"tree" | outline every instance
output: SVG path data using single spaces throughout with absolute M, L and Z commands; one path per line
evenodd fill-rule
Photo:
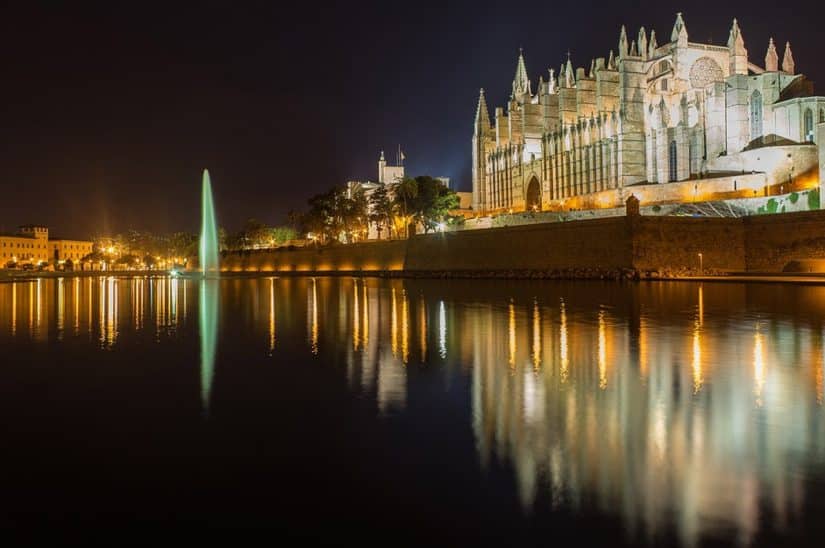
M 298 238 L 298 231 L 293 226 L 282 226 L 280 227 L 274 227 L 270 230 L 271 234 L 271 241 L 276 245 L 285 245 L 288 241 Z
M 415 178 L 405 178 L 394 185 L 394 200 L 399 209 L 400 215 L 406 219 L 410 216 L 412 205 L 418 194 L 418 184 Z
M 406 178 L 396 185 L 394 200 L 402 216 L 405 220 L 405 227 L 411 223 L 421 224 L 424 228 L 425 233 L 436 229 L 439 224 L 447 222 L 451 219 L 449 212 L 459 207 L 459 198 L 455 192 L 446 187 L 442 181 L 429 176 L 419 176 L 415 178 Z
M 393 219 L 395 212 L 395 207 L 390 197 L 387 184 L 379 184 L 377 188 L 374 190 L 369 199 L 369 220 L 377 225 L 379 232 L 379 236 L 383 228 L 387 228 L 387 237 L 392 237 L 393 233 Z
M 351 191 L 344 187 L 334 187 L 326 192 L 312 197 L 308 200 L 309 210 L 302 218 L 304 228 L 322 242 L 341 241 L 352 242 L 362 238 L 366 231 L 368 216 L 368 202 L 362 189 L 358 188 Z
M 418 190 L 417 195 L 414 201 L 415 217 L 424 227 L 425 233 L 436 229 L 440 224 L 446 223 L 451 217 L 449 212 L 459 207 L 460 201 L 457 194 L 446 186 L 442 181 L 429 176 L 420 176 L 416 179 Z

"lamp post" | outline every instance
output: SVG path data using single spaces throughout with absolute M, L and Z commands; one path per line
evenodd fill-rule
M 698 253 L 699 265 L 699 272 L 701 276 L 703 273 L 703 255 L 702 253 Z

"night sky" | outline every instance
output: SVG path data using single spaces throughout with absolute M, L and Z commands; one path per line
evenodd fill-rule
M 381 148 L 392 161 L 399 143 L 407 156 L 408 174 L 449 175 L 461 190 L 470 190 L 470 140 L 479 87 L 485 87 L 491 109 L 507 100 L 519 47 L 523 47 L 533 85 L 549 66 L 557 69 L 570 49 L 575 66 L 589 66 L 591 58 L 616 50 L 621 23 L 634 39 L 640 25 L 656 29 L 660 45 L 668 41 L 676 11 L 683 11 L 690 39 L 724 45 L 733 16 L 739 18 L 751 61 L 762 66 L 769 35 L 775 37 L 781 57 L 785 41 L 791 40 L 798 69 L 816 82 L 825 82 L 821 20 L 795 1 L 793 10 L 775 2 L 767 12 L 752 2 L 689 2 L 644 9 L 633 3 L 547 2 L 494 3 L 452 1 L 425 5 L 419 2 L 341 2 L 336 5 L 301 1 L 285 7 L 266 2 L 206 2 L 195 8 L 143 2 L 18 2 L 4 6 L 0 20 L 2 53 L 0 185 L 0 230 L 9 231 L 24 223 L 43 223 L 64 236 L 83 237 L 135 228 L 158 231 L 198 229 L 200 170 L 211 169 L 220 224 L 234 230 L 249 216 L 273 224 L 284 222 L 287 211 L 304 207 L 308 196 L 350 179 L 376 178 L 376 161 Z

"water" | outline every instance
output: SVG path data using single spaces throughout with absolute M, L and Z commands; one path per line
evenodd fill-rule
M 212 540 L 223 530 L 235 541 L 246 531 L 265 526 L 272 541 L 290 537 L 339 543 L 351 538 L 389 543 L 533 545 L 565 542 L 623 545 L 820 545 L 825 535 L 821 517 L 825 508 L 825 287 L 805 286 L 666 283 L 631 285 L 550 282 L 418 281 L 337 278 L 99 278 L 50 279 L 0 285 L 0 418 L 3 434 L 3 505 L 0 527 L 26 537 L 57 534 L 64 540 L 157 538 L 178 532 L 183 540 Z
M 216 276 L 219 271 L 218 240 L 216 217 L 214 209 L 210 178 L 208 170 L 204 169 L 202 177 L 202 226 L 200 238 L 199 263 L 201 269 L 205 276 L 211 273 Z

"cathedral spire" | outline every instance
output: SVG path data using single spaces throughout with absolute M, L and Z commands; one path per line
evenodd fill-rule
M 647 59 L 648 53 L 648 44 L 647 35 L 644 27 L 641 27 L 639 31 L 637 39 L 638 45 L 638 53 L 643 59 Z
M 734 18 L 730 31 L 727 46 L 730 50 L 737 52 L 744 51 L 744 42 L 740 27 L 736 18 Z
M 655 56 L 655 51 L 658 47 L 658 43 L 657 43 L 655 30 L 651 30 L 650 40 L 649 45 L 648 57 L 651 58 Z
M 618 50 L 619 54 L 619 58 L 627 57 L 628 53 L 628 41 L 627 36 L 626 29 L 624 25 L 622 25 L 620 33 L 619 43 Z
M 595 78 L 595 59 L 592 59 L 588 75 L 588 78 Z
M 531 84 L 528 77 L 522 50 L 520 48 L 516 71 L 513 83 L 513 98 L 518 99 L 525 94 L 532 95 L 531 90 Z
M 779 60 L 774 41 L 772 37 L 769 39 L 769 43 L 765 59 L 765 70 L 769 72 L 777 72 L 779 69 Z
M 491 126 L 488 109 L 483 88 L 481 88 L 480 91 L 475 121 L 475 131 L 477 135 L 484 135 L 490 130 Z M 383 157 L 383 151 L 382 153 L 382 159 Z
M 736 19 L 734 17 L 727 44 L 729 50 L 730 66 L 730 70 L 731 74 L 742 74 L 746 75 L 748 71 L 747 51 L 745 48 L 743 36 L 740 28 Z
M 555 72 L 553 68 L 549 68 L 548 94 L 552 94 L 556 93 L 556 80 L 554 72 Z
M 795 73 L 795 64 L 792 53 L 791 48 L 790 42 L 787 42 L 784 53 L 782 63 L 782 71 L 792 75 Z
M 680 46 L 686 46 L 688 41 L 688 36 L 685 23 L 682 16 L 682 12 L 678 12 L 676 20 L 671 34 L 671 41 L 676 43 Z
M 613 50 L 610 50 L 608 59 L 607 68 L 610 70 L 615 70 L 616 66 L 615 65 L 615 60 Z
M 569 88 L 574 87 L 573 85 L 575 81 L 575 77 L 572 65 L 570 58 L 568 53 L 568 58 L 564 67 L 564 73 L 565 87 Z

